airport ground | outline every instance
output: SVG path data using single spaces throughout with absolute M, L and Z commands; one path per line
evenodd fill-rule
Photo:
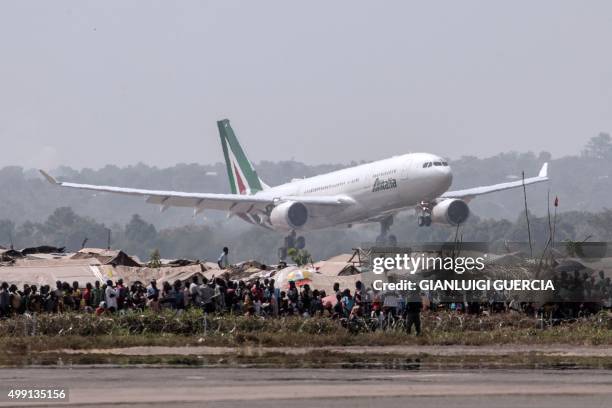
M 569 407 L 609 407 L 612 399 L 612 371 L 600 370 L 395 370 L 373 369 L 280 369 L 232 368 L 228 369 L 198 368 L 140 368 L 85 367 L 68 369 L 34 368 L 0 370 L 0 382 L 3 386 L 26 387 L 69 388 L 69 401 L 51 406 L 110 406 L 117 407 L 152 406 L 195 407 L 207 406 L 224 407 L 345 407 L 374 407 L 417 406 L 446 407 L 515 407 L 519 406 L 564 408 Z M 0 406 L 19 406 L 3 401 Z
M 328 319 L 290 320 L 255 320 L 242 317 L 231 320 L 232 324 L 208 332 L 179 335 L 150 322 L 133 334 L 115 321 L 110 332 L 85 315 L 67 314 L 39 321 L 37 335 L 25 335 L 31 328 L 18 319 L 5 320 L 5 335 L 0 338 L 0 387 L 60 387 L 69 389 L 70 400 L 59 404 L 77 406 L 161 406 L 270 407 L 290 405 L 294 407 L 438 406 L 453 407 L 527 406 L 540 407 L 608 407 L 612 398 L 612 336 L 608 320 L 583 320 L 537 330 L 532 321 L 515 321 L 509 316 L 482 318 L 474 328 L 467 317 L 461 328 L 443 325 L 435 329 L 431 326 L 419 337 L 395 330 L 357 333 L 351 333 Z M 0 397 L 0 406 L 12 406 Z
M 332 346 L 210 346 L 205 344 L 186 346 L 168 345 L 63 349 L 49 347 L 42 349 L 26 348 L 12 351 L 13 359 L 5 359 L 0 374 L 0 389 L 4 392 L 10 387 L 29 389 L 68 389 L 69 400 L 46 405 L 53 406 L 107 406 L 244 407 L 354 407 L 434 406 L 455 407 L 608 407 L 612 398 L 612 348 L 609 344 L 548 344 L 430 345 L 417 344 Z M 0 406 L 29 406 L 4 399 L 0 398 Z

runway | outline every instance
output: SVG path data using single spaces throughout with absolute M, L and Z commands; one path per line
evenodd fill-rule
M 52 406 L 106 406 L 123 407 L 145 405 L 153 406 L 198 407 L 202 406 L 263 408 L 278 407 L 383 407 L 405 406 L 460 407 L 515 407 L 520 406 L 562 408 L 609 407 L 612 400 L 612 371 L 600 370 L 496 370 L 412 371 L 325 369 L 157 368 L 122 368 L 102 367 L 64 368 L 8 368 L 0 370 L 0 387 L 5 393 L 8 388 L 63 388 L 69 390 L 69 402 L 53 403 Z M 32 404 L 8 402 L 4 396 L 0 406 L 27 406 Z

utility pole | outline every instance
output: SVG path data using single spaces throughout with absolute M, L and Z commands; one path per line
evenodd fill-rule
M 531 235 L 528 209 L 527 200 L 525 181 L 525 174 L 523 170 L 522 175 L 522 183 L 524 195 L 524 200 L 525 210 L 526 220 L 528 232 L 529 245 L 530 249 L 530 255 L 532 259 L 533 257 L 533 251 Z

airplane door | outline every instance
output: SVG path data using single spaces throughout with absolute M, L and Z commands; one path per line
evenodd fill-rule
M 401 167 L 400 174 L 400 179 L 405 180 L 409 180 L 412 176 L 413 173 L 414 175 L 414 159 L 412 158 L 406 158 L 404 162 Z

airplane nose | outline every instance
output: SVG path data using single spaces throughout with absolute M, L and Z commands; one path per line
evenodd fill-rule
M 452 183 L 452 172 L 449 166 L 447 166 L 439 168 L 439 175 L 440 181 L 441 183 L 446 185 L 447 189 Z

